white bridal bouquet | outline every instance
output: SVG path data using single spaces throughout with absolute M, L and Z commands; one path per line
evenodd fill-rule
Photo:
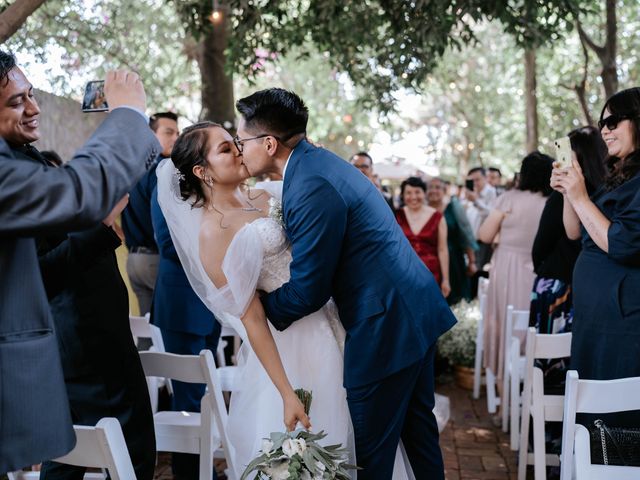
M 317 442 L 327 436 L 323 431 L 315 434 L 302 429 L 291 432 L 274 432 L 270 434 L 270 438 L 263 439 L 261 454 L 248 464 L 240 480 L 246 480 L 253 471 L 257 472 L 253 480 L 283 480 L 287 479 L 306 480 L 349 480 L 348 469 L 358 468 L 347 464 L 347 452 L 341 445 L 321 446 Z M 300 389 L 295 392 L 301 400 L 308 415 L 312 396 L 310 392 Z

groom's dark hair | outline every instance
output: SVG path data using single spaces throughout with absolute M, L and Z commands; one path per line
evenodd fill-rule
M 236 107 L 245 120 L 248 129 L 261 134 L 267 133 L 279 137 L 280 142 L 284 142 L 296 135 L 306 133 L 308 117 L 308 109 L 301 98 L 294 93 L 280 88 L 272 88 L 256 92 L 249 96 L 237 101 Z

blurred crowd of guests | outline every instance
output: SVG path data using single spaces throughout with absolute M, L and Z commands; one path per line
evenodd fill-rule
M 377 184 L 385 196 L 409 242 L 434 276 L 450 305 L 477 296 L 478 277 L 483 276 L 490 278 L 485 311 L 483 366 L 496 374 L 498 388 L 503 377 L 506 311 L 508 305 L 530 312 L 530 324 L 541 333 L 573 332 L 571 358 L 547 361 L 543 366 L 548 387 L 564 391 L 564 377 L 569 365 L 583 378 L 604 380 L 640 376 L 640 245 L 640 87 L 619 92 L 608 99 L 601 112 L 598 127 L 586 126 L 568 132 L 573 158 L 570 165 L 554 164 L 554 158 L 537 151 L 525 156 L 513 181 L 504 184 L 499 168 L 474 167 L 469 171 L 464 185 L 456 185 L 439 178 L 411 177 L 402 182 L 396 202 Z M 362 152 L 352 157 L 351 162 L 376 183 L 370 156 Z M 640 425 L 638 412 L 610 416 L 613 425 Z

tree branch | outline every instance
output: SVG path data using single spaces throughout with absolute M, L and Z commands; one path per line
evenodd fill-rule
M 581 41 L 587 45 L 601 58 L 605 53 L 605 48 L 596 44 L 583 29 L 581 22 L 578 19 L 576 22 L 578 31 Z
M 0 43 L 3 43 L 7 40 L 22 26 L 29 16 L 43 4 L 47 0 L 17 0 L 4 10 L 0 15 Z

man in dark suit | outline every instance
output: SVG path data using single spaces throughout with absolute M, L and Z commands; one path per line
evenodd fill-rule
M 127 259 L 127 272 L 133 290 L 138 300 L 140 316 L 151 311 L 152 298 L 160 260 L 154 234 L 151 217 L 151 197 L 157 183 L 156 169 L 157 161 L 131 191 L 128 205 L 122 214 L 122 227 L 125 237 L 125 243 L 129 253 Z M 162 147 L 162 151 L 159 159 L 170 157 L 172 148 L 179 134 L 178 123 L 178 116 L 171 112 L 160 112 L 150 116 L 149 126 L 158 139 Z
M 144 373 L 130 332 L 128 294 L 118 268 L 115 250 L 122 242 L 112 227 L 116 219 L 126 204 L 126 196 L 106 218 L 89 229 L 71 233 L 48 234 L 36 237 L 40 267 L 54 322 L 73 423 L 81 425 L 94 425 L 103 417 L 115 417 L 119 419 L 138 480 L 152 480 L 155 466 L 155 440 L 152 415 Z M 9 145 L 16 160 L 36 163 L 45 166 L 50 164 L 30 143 L 39 137 L 39 124 L 28 132 L 2 127 L 8 124 L 13 112 L 12 108 L 0 106 L 0 133 Z M 41 474 L 42 480 L 57 480 L 83 478 L 85 468 L 45 461 Z M 0 85 L 0 97 L 8 97 L 21 92 L 27 95 L 32 86 L 17 67 L 5 85 Z M 33 97 L 25 103 L 24 116 L 27 124 L 41 112 Z
M 433 359 L 436 339 L 455 324 L 455 320 L 432 275 L 412 249 L 383 198 L 372 183 L 346 162 L 328 151 L 314 146 L 305 140 L 308 111 L 299 96 L 281 89 L 268 89 L 239 100 L 236 105 L 242 116 L 235 141 L 250 174 L 275 173 L 284 177 L 282 204 L 285 228 L 292 245 L 291 278 L 282 287 L 261 298 L 268 320 L 281 331 L 295 321 L 319 309 L 333 296 L 346 332 L 344 382 L 355 434 L 357 463 L 364 469 L 358 473 L 359 480 L 391 479 L 397 445 L 401 437 L 416 478 L 444 479 L 444 472 L 436 421 L 432 411 L 434 404 Z
M 376 187 L 392 210 L 394 210 L 393 200 L 391 195 L 384 191 L 375 172 L 374 174 L 373 160 L 369 153 L 362 151 L 351 156 L 350 163 L 353 165 L 371 181 Z
M 38 266 L 34 236 L 88 228 L 106 218 L 115 205 L 151 165 L 160 150 L 158 142 L 148 129 L 144 116 L 145 98 L 143 87 L 136 74 L 121 71 L 107 73 L 105 90 L 112 112 L 71 162 L 60 168 L 53 168 L 35 162 L 15 160 L 4 140 L 0 140 L 0 377 L 7 388 L 0 389 L 2 412 L 0 419 L 0 472 L 7 472 L 65 454 L 74 446 L 75 442 L 56 338 L 54 334 L 46 296 Z M 37 134 L 39 116 L 31 88 L 7 89 L 7 84 L 25 80 L 11 55 L 2 53 L 0 57 L 0 108 L 10 109 L 0 126 L 0 136 L 4 137 L 18 132 L 30 139 Z

